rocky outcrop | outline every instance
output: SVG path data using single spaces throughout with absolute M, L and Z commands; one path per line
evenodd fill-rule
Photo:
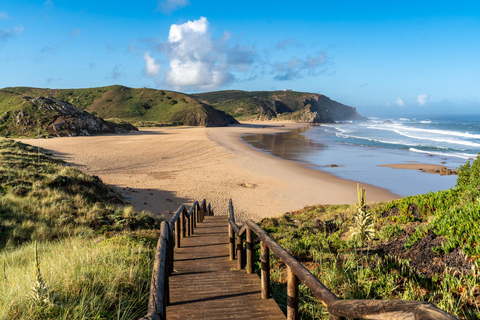
M 355 120 L 360 120 L 365 119 L 360 116 L 354 107 L 350 107 L 332 100 L 325 96 L 320 94 L 289 91 L 258 91 L 254 92 L 238 91 L 220 91 L 208 93 L 195 94 L 194 97 L 212 105 L 231 114 L 236 117 L 243 119 L 268 119 L 277 118 L 302 122 L 319 123 L 326 123 L 338 121 Z
M 195 110 L 190 110 L 184 113 L 178 113 L 173 119 L 173 124 L 186 125 L 191 126 L 195 126 L 218 127 L 227 126 L 231 124 L 238 124 L 238 121 L 230 115 L 220 110 L 218 110 L 209 105 L 204 104 Z
M 22 110 L 16 110 L 5 113 L 0 122 L 8 124 L 7 132 L 14 134 L 31 135 L 39 131 L 43 134 L 54 136 L 87 136 L 104 133 L 124 133 L 139 129 L 131 125 L 127 124 L 118 124 L 110 123 L 77 108 L 71 104 L 54 98 L 46 97 L 33 98 L 25 95 L 23 98 L 27 101 Z
M 356 110 L 356 108 L 347 106 L 332 100 L 324 95 L 317 95 L 304 101 L 304 105 L 309 108 L 310 112 L 317 112 L 318 114 L 313 122 L 320 123 L 325 123 L 337 121 L 354 120 L 361 120 L 363 119 Z

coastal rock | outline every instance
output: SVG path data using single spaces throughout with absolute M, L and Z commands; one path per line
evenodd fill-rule
M 100 118 L 92 115 L 75 107 L 74 105 L 51 97 L 40 97 L 34 98 L 27 96 L 23 96 L 27 103 L 24 109 L 12 111 L 15 128 L 11 128 L 11 131 L 15 132 L 21 131 L 21 135 L 28 135 L 29 132 L 34 133 L 39 130 L 53 136 L 88 136 L 101 133 L 124 133 L 136 130 L 139 130 L 133 126 L 126 124 L 118 124 L 107 122 Z
M 357 120 L 365 119 L 359 115 L 355 108 L 347 106 L 332 100 L 325 96 L 320 94 L 290 91 L 259 91 L 251 92 L 236 90 L 223 91 L 211 92 L 191 95 L 194 97 L 227 112 L 233 116 L 241 119 L 258 120 L 277 119 L 313 123 L 327 123 L 336 121 Z

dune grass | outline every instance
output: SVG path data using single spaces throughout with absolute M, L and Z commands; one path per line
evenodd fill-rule
M 145 313 L 151 273 L 152 261 L 158 234 L 155 230 L 159 223 L 144 212 L 137 212 L 112 188 L 103 184 L 98 177 L 88 175 L 46 155 L 42 150 L 10 140 L 0 139 L 0 252 L 0 319 L 137 319 Z M 37 243 L 38 250 L 37 261 L 33 243 Z

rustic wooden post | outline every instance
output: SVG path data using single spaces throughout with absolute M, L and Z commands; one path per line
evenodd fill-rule
M 170 266 L 169 270 L 169 274 L 170 276 L 173 272 L 174 268 L 174 239 L 173 230 L 170 224 L 168 224 L 169 226 L 169 233 L 168 250 Z
M 194 205 L 194 209 L 192 215 L 193 213 L 193 227 L 196 228 L 197 218 L 197 207 L 198 206 Z
M 270 258 L 269 251 L 270 251 L 266 244 L 262 241 L 261 244 L 261 293 L 262 299 L 268 299 L 270 295 L 270 289 L 269 285 L 270 281 Z
M 230 221 L 228 225 L 229 235 L 229 244 L 230 260 L 235 260 L 235 240 L 233 227 L 231 226 Z
M 254 265 L 253 256 L 253 234 L 252 230 L 248 227 L 246 229 L 246 270 L 247 274 L 252 274 L 253 272 L 253 263 Z
M 193 208 L 192 211 L 190 218 L 189 217 L 190 226 L 189 231 L 190 229 L 190 235 L 193 235 L 194 233 L 194 214 L 195 210 Z
M 176 237 L 175 242 L 176 248 L 180 248 L 181 244 L 180 240 L 181 238 L 181 223 L 180 218 L 179 216 L 175 222 L 175 235 Z
M 243 258 L 244 254 L 243 245 L 243 238 L 239 233 L 237 236 L 237 266 L 238 270 L 241 270 L 243 267 Z
M 196 208 L 197 212 L 197 223 L 198 223 L 202 222 L 200 220 L 200 206 L 198 203 Z
M 186 220 L 186 222 L 187 236 L 189 236 L 190 238 L 191 234 L 191 223 L 190 225 L 191 219 L 190 221 L 191 217 L 187 214 L 189 213 L 187 211 L 185 214 Z
M 166 314 L 166 306 L 170 304 L 170 291 L 169 284 L 170 266 L 170 258 L 168 252 L 168 239 L 167 241 L 167 249 L 166 253 L 165 270 L 166 268 L 164 275 L 164 314 Z
M 184 211 L 182 211 L 179 218 L 181 222 L 181 237 L 184 238 L 186 237 L 185 219 L 185 216 Z
M 289 266 L 287 269 L 287 320 L 299 320 L 298 309 L 299 282 L 297 277 L 293 271 Z

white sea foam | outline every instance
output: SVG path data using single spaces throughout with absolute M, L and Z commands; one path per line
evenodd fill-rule
M 421 150 L 414 148 L 410 148 L 409 151 L 417 153 L 428 154 L 432 154 L 441 156 L 446 157 L 455 157 L 465 159 L 472 159 L 476 157 L 478 155 L 473 154 L 463 153 L 451 153 L 445 152 L 429 151 Z
M 428 124 L 432 122 L 433 121 L 425 120 L 424 121 L 420 121 L 420 123 L 424 124 Z
M 472 134 L 468 132 L 463 132 L 447 130 L 431 129 L 427 129 L 417 128 L 406 126 L 401 126 L 401 130 L 422 133 L 428 133 L 447 136 L 452 136 L 470 139 L 480 139 L 480 134 Z M 393 131 L 398 130 L 398 126 L 393 127 L 388 125 L 381 126 L 371 125 L 366 128 L 380 130 L 388 130 Z M 423 138 L 418 136 L 419 139 Z
M 365 137 L 348 134 L 338 132 L 337 134 L 336 132 L 337 137 L 339 137 L 347 139 L 354 139 L 365 140 L 373 142 L 377 142 L 381 143 L 397 145 L 414 146 L 420 146 L 417 144 L 409 143 L 405 141 L 384 140 L 376 138 L 370 137 Z

